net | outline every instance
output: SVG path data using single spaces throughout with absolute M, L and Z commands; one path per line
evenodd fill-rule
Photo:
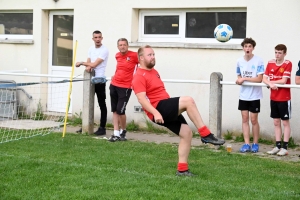
M 13 82 L 15 81 L 0 80 L 0 143 L 4 143 L 7 142 L 35 136 L 48 134 L 54 131 L 60 130 L 61 127 L 64 123 L 65 116 L 68 99 L 68 92 L 70 81 L 68 80 L 59 81 L 41 82 L 19 83 Z

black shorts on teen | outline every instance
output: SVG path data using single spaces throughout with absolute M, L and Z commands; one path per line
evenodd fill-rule
M 260 111 L 260 100 L 255 100 L 247 101 L 239 99 L 238 111 L 239 110 L 243 111 L 247 110 L 253 113 L 259 113 Z
M 129 100 L 132 90 L 132 89 L 127 88 L 123 88 L 115 86 L 111 84 L 110 85 L 109 90 L 110 88 L 111 106 L 111 110 L 112 112 L 116 112 L 119 115 L 123 115 L 125 114 L 126 106 Z
M 156 123 L 153 118 L 152 120 L 153 122 L 159 125 L 163 126 L 167 128 L 176 134 L 179 135 L 181 124 L 187 124 L 186 120 L 185 119 L 181 114 L 179 115 L 178 116 L 179 106 L 179 97 L 173 97 L 175 98 L 164 99 L 166 100 L 161 100 L 158 104 L 156 108 L 160 113 L 161 114 L 164 121 L 164 123 L 163 124 L 159 123 Z
M 270 103 L 271 112 L 270 117 L 273 118 L 280 118 L 282 120 L 287 120 L 291 119 L 291 102 L 290 100 L 286 101 L 275 101 L 271 100 Z

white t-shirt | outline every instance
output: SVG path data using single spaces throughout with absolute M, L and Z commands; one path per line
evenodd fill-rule
M 88 58 L 90 58 L 91 62 L 94 62 L 99 58 L 103 60 L 95 69 L 94 67 L 95 73 L 95 77 L 101 77 L 105 76 L 105 72 L 107 64 L 109 53 L 108 49 L 103 45 L 102 45 L 98 48 L 94 47 L 96 46 L 91 46 L 89 49 L 88 54 Z
M 259 75 L 264 73 L 264 64 L 263 60 L 259 57 L 254 55 L 249 61 L 247 61 L 242 57 L 237 60 L 236 73 L 242 77 L 256 77 Z M 247 101 L 257 100 L 262 98 L 263 96 L 262 91 L 262 87 L 260 86 L 244 86 L 242 85 L 240 89 L 240 95 L 239 99 Z

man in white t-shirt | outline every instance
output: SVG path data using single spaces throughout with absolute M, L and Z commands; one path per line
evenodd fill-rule
M 102 33 L 97 30 L 93 32 L 93 38 L 92 38 L 95 44 L 89 48 L 87 61 L 85 62 L 78 62 L 76 63 L 76 67 L 83 65 L 86 67 L 85 71 L 90 72 L 93 70 L 95 71 L 95 77 L 105 77 L 105 72 L 107 64 L 109 52 L 107 48 L 102 44 L 103 36 L 102 38 Z M 104 83 L 98 83 L 96 84 L 95 85 L 95 92 L 97 96 L 98 102 L 100 109 L 101 115 L 100 122 L 100 126 L 96 132 L 93 134 L 100 135 L 105 135 L 106 133 L 106 128 L 105 128 L 107 120 L 107 116 L 106 95 L 106 84 Z
M 260 111 L 260 100 L 263 96 L 261 86 L 250 86 L 242 85 L 244 82 L 261 83 L 263 78 L 264 70 L 264 63 L 262 59 L 252 53 L 257 43 L 251 38 L 245 38 L 241 44 L 243 48 L 245 55 L 237 60 L 237 64 L 236 69 L 237 77 L 236 84 L 241 85 L 240 92 L 238 109 L 241 110 L 242 120 L 242 127 L 245 145 L 244 143 L 240 149 L 241 153 L 250 152 L 250 151 L 254 153 L 258 152 L 259 148 L 258 142 L 259 138 L 259 133 L 260 129 L 258 121 L 258 114 Z M 253 139 L 253 143 L 250 147 L 250 130 L 249 119 L 251 120 L 252 128 Z

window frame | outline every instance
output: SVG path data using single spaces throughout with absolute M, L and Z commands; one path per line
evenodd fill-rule
M 229 41 L 225 43 L 221 43 L 214 38 L 185 38 L 186 18 L 186 13 L 189 12 L 246 12 L 247 16 L 247 8 L 202 8 L 200 9 L 170 9 L 166 10 L 160 9 L 161 10 L 151 9 L 143 9 L 139 10 L 139 31 L 138 42 L 161 42 L 184 43 L 189 43 L 212 44 L 240 44 L 243 39 L 239 38 L 237 39 L 233 38 Z M 172 35 L 164 34 L 158 35 L 144 34 L 144 16 L 165 16 L 168 15 L 179 15 L 179 35 Z M 212 34 L 213 36 L 213 29 Z M 247 35 L 247 29 L 246 32 Z M 247 25 L 247 20 L 246 23 Z
M 0 34 L 0 40 L 33 40 L 33 34 L 29 35 L 29 34 Z M 21 13 L 19 14 L 25 13 L 29 13 L 33 15 L 33 10 L 0 10 L 0 13 L 17 13 L 15 14 Z M 33 19 L 34 21 L 34 18 Z

